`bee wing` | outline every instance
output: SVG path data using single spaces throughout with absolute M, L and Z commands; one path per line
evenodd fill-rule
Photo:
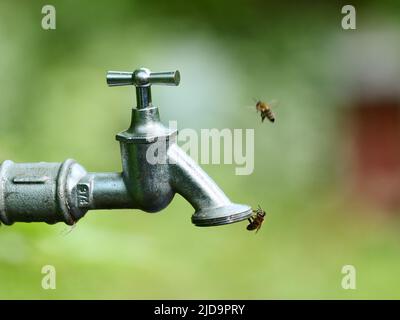
M 255 105 L 249 106 L 251 105 L 248 105 L 244 106 L 244 108 L 249 109 L 251 109 L 256 110 L 256 106 Z
M 280 106 L 280 101 L 276 99 L 274 99 L 270 101 L 269 100 L 268 104 L 271 108 L 275 108 Z
M 262 221 L 257 227 L 255 234 L 256 233 L 257 234 L 261 227 L 263 223 Z

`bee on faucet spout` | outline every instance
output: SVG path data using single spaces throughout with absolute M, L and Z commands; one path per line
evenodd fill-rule
M 247 230 L 251 231 L 256 230 L 256 234 L 258 232 L 261 227 L 265 217 L 266 213 L 264 210 L 263 211 L 259 205 L 257 210 L 253 210 L 254 215 L 249 218 L 248 217 L 249 225 L 247 226 Z

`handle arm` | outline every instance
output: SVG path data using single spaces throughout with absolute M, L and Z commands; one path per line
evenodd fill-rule
M 132 72 L 118 71 L 111 71 L 107 72 L 107 84 L 110 86 L 115 86 L 134 85 L 137 87 L 146 87 L 155 84 L 167 85 L 171 85 L 175 86 L 179 85 L 180 79 L 180 74 L 178 70 L 174 71 L 164 72 L 152 72 L 146 68 L 142 68 Z

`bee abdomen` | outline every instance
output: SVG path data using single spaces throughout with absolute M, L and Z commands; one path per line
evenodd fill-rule
M 275 118 L 273 112 L 269 109 L 267 109 L 266 111 L 265 109 L 264 116 L 265 114 L 264 118 L 266 117 L 272 122 L 276 121 L 275 120 Z

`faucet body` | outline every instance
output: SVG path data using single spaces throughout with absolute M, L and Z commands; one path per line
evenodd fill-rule
M 131 125 L 127 130 L 118 134 L 116 138 L 120 143 L 122 166 L 122 173 L 94 173 L 88 172 L 74 160 L 69 159 L 61 163 L 15 163 L 7 159 L 0 166 L 0 222 L 10 225 L 16 222 L 45 222 L 50 224 L 61 222 L 72 225 L 85 215 L 88 210 L 99 209 L 138 209 L 148 212 L 156 212 L 165 208 L 172 200 L 176 193 L 181 194 L 196 209 L 191 221 L 197 226 L 209 226 L 225 224 L 243 220 L 251 216 L 252 212 L 251 208 L 245 205 L 233 204 L 215 183 L 176 143 L 177 132 L 161 125 L 158 108 L 151 103 L 150 84 L 179 84 L 179 72 L 153 73 L 146 69 L 139 69 L 134 72 L 110 72 L 107 78 L 109 86 L 132 84 L 136 85 L 137 108 L 132 109 Z

